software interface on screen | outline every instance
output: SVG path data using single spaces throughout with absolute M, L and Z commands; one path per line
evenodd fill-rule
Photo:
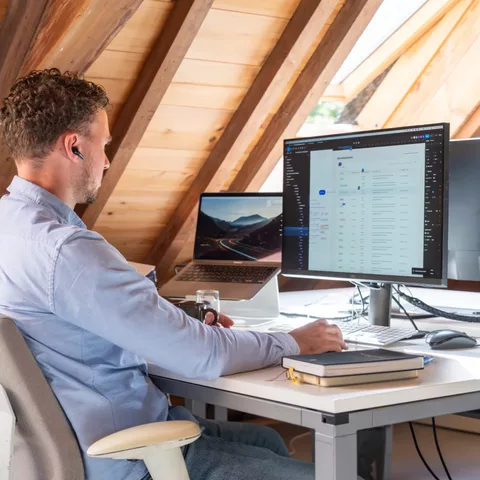
M 281 237 L 282 225 L 282 195 L 262 196 L 202 196 L 200 206 L 197 226 L 194 255 L 196 260 L 232 260 L 280 262 L 282 241 Z
M 285 242 L 282 269 L 326 273 L 345 278 L 376 276 L 383 278 L 442 278 L 444 204 L 443 198 L 444 152 L 445 146 L 444 125 L 371 132 L 362 134 L 289 140 L 285 141 L 284 162 L 284 227 Z

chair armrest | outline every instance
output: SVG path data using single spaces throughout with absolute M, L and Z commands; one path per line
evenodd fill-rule
M 101 439 L 96 442 L 87 449 L 87 455 L 94 457 L 126 458 L 121 453 L 130 453 L 134 450 L 152 446 L 160 447 L 161 446 L 166 449 L 179 447 L 195 441 L 199 437 L 201 432 L 199 427 L 196 423 L 189 421 L 166 421 L 137 426 L 117 432 Z M 139 458 L 144 457 L 141 454 Z M 128 458 L 136 458 L 131 456 Z

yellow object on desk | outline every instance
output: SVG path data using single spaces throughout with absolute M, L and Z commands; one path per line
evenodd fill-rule
M 291 380 L 296 384 L 307 384 L 316 385 L 322 387 L 334 387 L 359 384 L 374 383 L 398 380 L 402 380 L 416 378 L 418 377 L 418 370 L 413 370 L 377 373 L 360 375 L 352 375 L 332 377 L 319 377 L 315 375 L 295 371 L 293 367 L 291 367 L 286 371 L 287 378 Z

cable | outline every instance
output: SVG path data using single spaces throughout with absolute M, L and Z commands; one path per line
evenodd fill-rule
M 307 432 L 300 434 L 292 438 L 289 443 L 289 452 L 290 456 L 291 456 L 295 455 L 296 451 L 294 444 L 296 441 L 300 439 L 311 435 L 311 432 Z
M 393 300 L 396 302 L 399 307 L 404 313 L 410 321 L 416 330 L 419 331 L 419 330 L 415 323 L 404 307 L 398 300 L 395 296 L 396 295 L 392 295 Z M 398 289 L 394 286 L 393 287 L 394 291 L 397 292 L 398 295 L 399 293 Z
M 357 290 L 360 297 L 361 298 L 362 312 L 366 313 L 366 306 L 364 298 L 362 294 L 361 289 L 358 285 L 357 288 Z
M 360 318 L 364 318 L 361 312 L 354 312 L 353 315 L 350 315 L 342 317 L 330 317 L 320 316 L 316 317 L 308 314 L 291 312 L 280 311 L 279 313 L 283 316 L 287 317 L 296 318 L 311 318 L 313 322 L 314 318 L 320 318 L 324 320 L 335 321 L 341 321 L 345 322 L 354 320 Z
M 357 281 L 351 281 L 351 283 L 357 286 L 361 286 L 365 288 L 376 290 L 380 290 L 382 288 L 381 285 L 377 284 L 378 283 L 365 284 L 361 282 Z
M 352 307 L 352 311 L 350 315 L 341 317 L 331 317 L 320 316 L 318 317 L 328 321 L 339 322 L 347 322 L 359 319 L 360 318 L 365 318 L 365 316 L 368 311 L 368 304 L 366 304 L 365 300 L 360 291 L 359 286 L 355 282 L 351 282 L 356 287 L 353 295 L 351 299 L 352 302 L 358 290 L 361 300 L 361 310 L 357 310 Z M 312 318 L 312 314 L 291 312 L 279 311 L 282 316 L 295 318 L 297 317 L 308 318 Z M 313 305 L 315 304 L 307 304 L 303 306 Z
M 423 456 L 418 445 L 414 429 L 412 422 L 409 422 L 410 429 L 414 442 L 417 452 L 424 465 L 430 473 L 436 480 L 441 480 L 435 474 L 426 461 Z
M 435 419 L 436 418 L 432 417 L 432 424 L 435 443 L 439 457 L 443 466 L 448 479 L 448 480 L 452 480 L 452 478 L 450 474 L 441 452 L 437 436 L 437 431 L 436 426 Z
M 443 311 L 434 307 L 429 306 L 419 299 L 404 293 L 399 289 L 397 289 L 398 295 L 412 305 L 434 315 L 434 316 L 459 321 L 474 323 L 480 323 L 480 316 L 470 316 L 451 313 Z
M 185 264 L 179 264 L 174 266 L 174 270 L 175 274 L 178 274 L 180 270 L 186 266 Z

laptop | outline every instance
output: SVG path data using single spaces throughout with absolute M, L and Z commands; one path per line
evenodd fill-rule
M 193 260 L 172 279 L 159 289 L 160 296 L 172 298 L 184 298 L 190 295 L 195 295 L 198 289 L 212 289 L 220 291 L 220 298 L 226 300 L 249 300 L 255 296 L 269 280 L 279 273 L 281 265 L 282 193 L 203 193 L 200 198 L 197 221 Z

